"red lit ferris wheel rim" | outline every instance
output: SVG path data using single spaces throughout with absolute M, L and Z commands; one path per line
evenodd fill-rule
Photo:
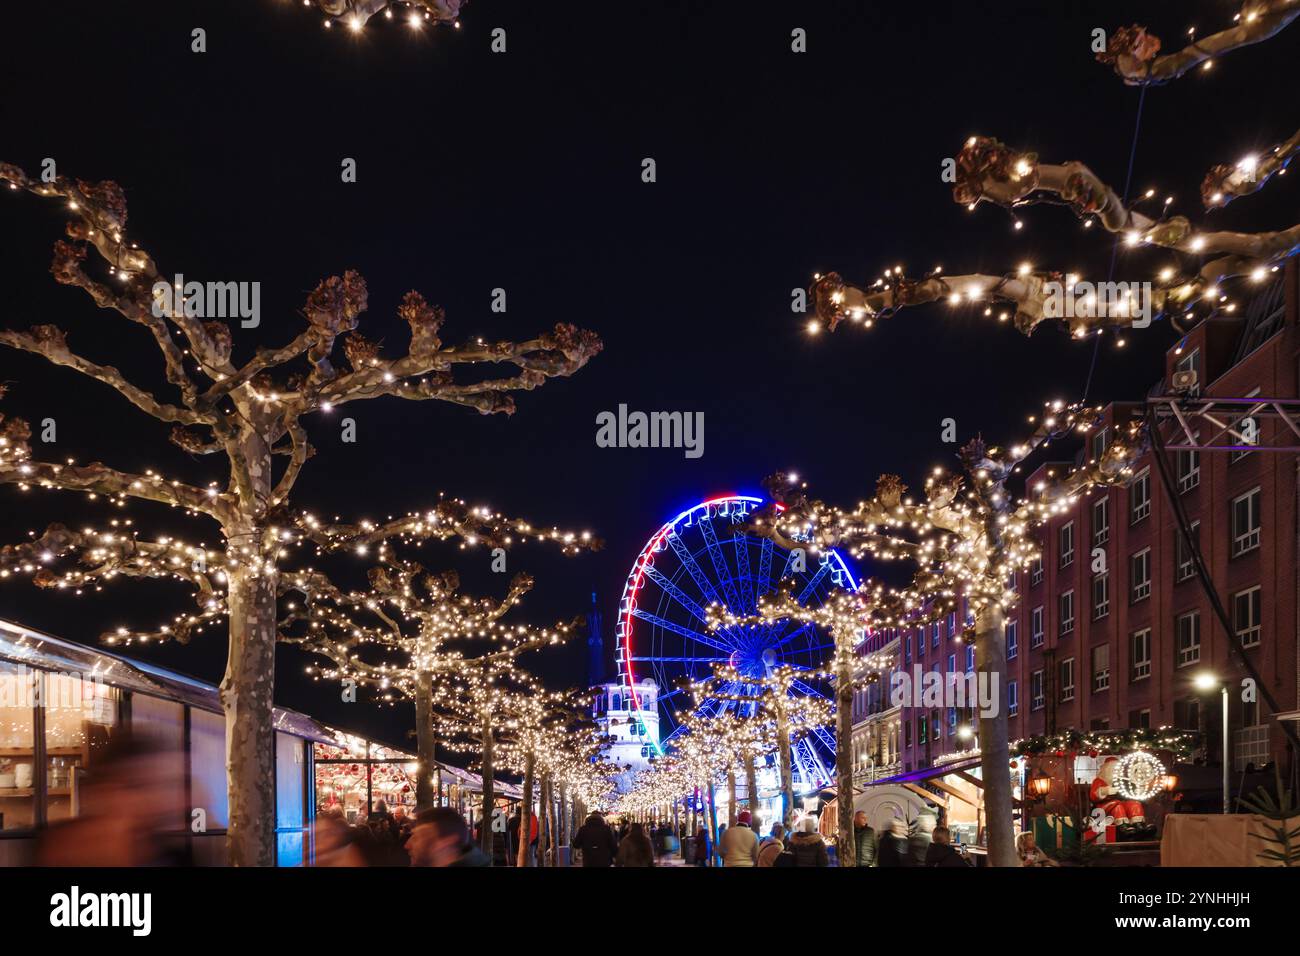
M 645 570 L 652 558 L 672 531 L 693 514 L 701 512 L 707 516 L 710 507 L 733 503 L 762 504 L 762 499 L 754 496 L 736 495 L 723 495 L 709 499 L 683 511 L 663 525 L 649 540 L 636 559 L 624 587 L 620 608 L 622 654 L 626 676 L 633 699 L 634 708 L 639 711 L 641 707 L 636 688 L 637 684 L 632 661 L 632 640 L 634 616 L 637 606 L 637 599 L 645 578 Z

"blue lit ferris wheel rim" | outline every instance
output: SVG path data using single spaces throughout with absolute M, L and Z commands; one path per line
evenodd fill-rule
M 655 568 L 655 555 L 672 550 L 679 564 L 684 556 L 693 559 L 703 552 L 692 553 L 681 538 L 688 528 L 710 526 L 703 533 L 710 551 L 721 544 L 711 526 L 721 518 L 731 523 L 763 504 L 763 498 L 747 495 L 723 495 L 704 500 L 667 521 L 646 543 L 631 568 L 622 595 L 617 636 L 623 672 L 636 709 L 640 710 L 635 665 L 639 643 L 653 652 L 654 635 L 665 627 L 685 636 L 687 632 L 640 607 L 647 581 L 654 577 L 662 602 L 688 606 L 697 619 L 702 604 L 692 602 L 679 585 L 686 585 L 680 566 L 670 580 Z M 712 563 L 714 574 L 705 573 L 711 562 L 699 561 L 693 569 L 694 584 L 707 592 L 702 597 L 719 599 L 734 611 L 742 610 L 737 603 L 753 610 L 758 595 L 765 592 L 784 572 L 772 576 L 770 565 L 755 577 L 749 567 L 736 574 L 722 564 Z M 825 554 L 814 572 L 808 572 L 807 594 L 812 595 L 820 584 L 857 588 L 856 580 L 840 554 L 832 550 Z M 693 629 L 683 643 L 685 656 L 691 645 L 715 648 L 713 657 L 678 657 L 672 659 L 685 664 L 694 660 L 709 662 L 726 660 L 736 665 L 739 649 L 728 645 L 727 636 L 713 638 Z M 738 561 L 749 562 L 748 549 L 756 539 L 740 535 L 734 547 Z M 790 554 L 765 542 L 762 547 L 788 560 Z M 639 633 L 635 622 L 640 618 L 645 625 Z M 736 589 L 738 581 L 744 588 L 743 598 Z M 771 650 L 756 648 L 756 652 L 771 654 Z

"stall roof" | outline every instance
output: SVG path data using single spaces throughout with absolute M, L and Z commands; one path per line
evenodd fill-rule
M 979 767 L 981 758 L 977 755 L 937 766 L 930 767 L 873 781 L 866 786 L 897 785 L 923 782 L 938 777 Z

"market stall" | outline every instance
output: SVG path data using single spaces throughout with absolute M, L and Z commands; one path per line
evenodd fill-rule
M 1192 732 L 1164 728 L 1068 733 L 1030 738 L 1013 746 L 1012 767 L 1021 775 L 1025 797 L 1025 828 L 1033 832 L 1038 847 L 1052 857 L 1071 862 L 1140 864 L 1156 862 L 1164 822 L 1179 797 L 1175 762 L 1188 756 L 1198 737 Z

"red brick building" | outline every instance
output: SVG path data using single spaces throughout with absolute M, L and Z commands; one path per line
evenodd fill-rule
M 1145 455 L 1126 486 L 1095 490 L 1041 529 L 1041 562 L 1014 577 L 1020 600 L 1007 619 L 1008 677 L 1006 690 L 1012 740 L 1046 732 L 1172 726 L 1203 731 L 1210 763 L 1220 762 L 1220 697 L 1194 688 L 1193 676 L 1207 672 L 1229 681 L 1229 719 L 1233 768 L 1279 759 L 1290 766 L 1285 737 L 1260 693 L 1252 703 L 1239 691 L 1246 673 L 1230 650 L 1225 632 L 1197 576 L 1151 454 Z M 1221 601 L 1280 713 L 1296 712 L 1300 669 L 1297 658 L 1300 527 L 1296 524 L 1299 458 L 1293 453 L 1168 451 L 1175 483 Z M 1300 335 L 1296 270 L 1293 264 L 1238 313 L 1200 324 L 1166 354 L 1165 373 L 1150 394 L 1168 394 L 1175 371 L 1196 371 L 1200 396 L 1296 398 Z M 970 712 L 891 708 L 880 690 L 859 691 L 855 716 L 855 749 L 860 776 L 922 770 L 944 755 L 974 747 Z M 958 620 L 873 636 L 861 653 L 909 669 L 966 670 L 974 664 Z M 1142 404 L 1109 405 L 1103 430 L 1094 431 L 1074 461 L 1040 465 L 1027 479 L 1027 487 L 1094 454 Z M 1265 444 L 1289 428 L 1284 422 L 1260 420 L 1260 441 Z

